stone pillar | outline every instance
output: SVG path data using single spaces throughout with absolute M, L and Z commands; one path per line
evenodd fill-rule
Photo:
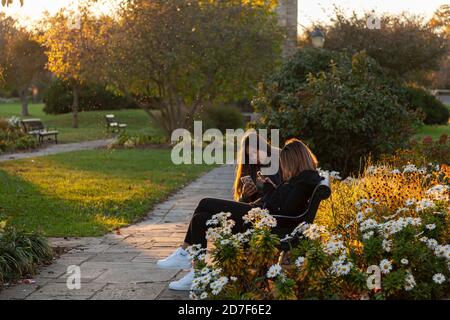
M 285 30 L 285 42 L 283 46 L 283 57 L 286 58 L 294 54 L 298 45 L 298 0 L 278 0 L 278 5 L 276 10 L 279 18 L 279 23 Z

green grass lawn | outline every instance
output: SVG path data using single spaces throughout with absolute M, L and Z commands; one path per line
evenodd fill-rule
M 54 115 L 48 115 L 43 112 L 44 104 L 30 104 L 29 109 L 31 116 L 25 118 L 38 118 L 42 120 L 46 126 L 56 127 L 60 133 L 59 138 L 61 142 L 66 143 L 102 139 L 114 136 L 107 132 L 105 124 L 105 114 L 114 114 L 119 121 L 128 125 L 127 131 L 131 133 L 139 131 L 148 134 L 162 135 L 161 131 L 152 124 L 148 115 L 143 110 L 124 110 L 83 112 L 79 113 L 79 129 L 74 129 L 71 127 L 72 123 L 72 114 Z M 8 118 L 12 116 L 16 116 L 20 117 L 21 107 L 18 103 L 13 104 L 0 104 L 0 117 L 4 117 Z
M 0 163 L 0 221 L 24 230 L 40 231 L 47 236 L 99 236 L 115 228 L 127 225 L 145 216 L 151 207 L 165 198 L 173 191 L 212 168 L 205 165 L 175 166 L 170 159 L 170 149 L 154 149 L 152 150 L 96 150 L 70 153 L 4 163 Z
M 422 139 L 425 137 L 429 136 L 433 137 L 434 140 L 439 139 L 441 135 L 446 134 L 450 136 L 450 122 L 446 125 L 434 125 L 436 126 L 425 125 L 420 128 L 415 136 L 415 138 Z M 450 111 L 450 105 L 446 105 L 446 106 Z
M 434 140 L 439 139 L 439 138 L 442 134 L 446 134 L 450 136 L 450 125 L 439 125 L 435 126 L 423 126 L 415 136 L 417 138 L 421 139 L 427 136 L 432 136 Z

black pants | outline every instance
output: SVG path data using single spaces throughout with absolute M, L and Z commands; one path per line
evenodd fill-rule
M 227 212 L 231 213 L 230 219 L 235 220 L 235 225 L 233 229 L 233 233 L 242 233 L 249 229 L 252 225 L 244 224 L 242 217 L 244 216 L 254 207 L 246 203 L 210 198 L 206 198 L 201 200 L 193 215 L 186 235 L 185 242 L 190 245 L 196 245 L 200 244 L 203 249 L 207 247 L 206 233 L 210 226 L 206 226 L 206 222 L 211 219 L 213 215 L 223 212 Z

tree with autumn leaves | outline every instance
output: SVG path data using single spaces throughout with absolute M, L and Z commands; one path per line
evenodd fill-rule
M 58 78 L 68 82 L 72 88 L 73 97 L 72 110 L 72 128 L 78 128 L 79 95 L 81 86 L 92 81 L 97 81 L 98 65 L 96 61 L 101 58 L 100 52 L 96 50 L 100 36 L 98 34 L 98 30 L 101 26 L 101 21 L 97 18 L 89 11 L 88 6 L 84 5 L 79 7 L 77 12 L 66 10 L 62 10 L 53 16 L 48 16 L 45 20 L 42 34 L 38 38 L 44 47 L 48 59 L 47 66 L 48 70 L 54 74 Z
M 169 136 L 176 128 L 189 128 L 195 115 L 200 109 L 216 102 L 249 97 L 254 93 L 257 83 L 273 71 L 279 56 L 282 35 L 277 23 L 277 19 L 272 9 L 275 2 L 261 1 L 240 1 L 168 0 L 146 1 L 126 1 L 125 9 L 118 12 L 118 21 L 112 25 L 106 42 L 106 52 L 101 60 L 104 64 L 102 68 L 104 80 L 135 101 Z
M 17 91 L 22 105 L 22 110 L 21 114 L 24 116 L 29 116 L 28 107 L 29 93 L 31 85 L 39 79 L 44 73 L 45 69 L 46 59 L 43 48 L 36 40 L 34 34 L 22 27 L 18 27 L 16 21 L 12 18 L 0 14 L 0 50 L 1 54 L 0 59 L 1 83 L 2 87 L 11 91 Z
M 115 18 L 94 16 L 89 10 L 89 0 L 80 6 L 77 13 L 65 11 L 46 19 L 45 31 L 40 38 L 48 57 L 48 69 L 58 77 L 70 83 L 73 89 L 73 127 L 77 127 L 77 116 L 79 105 L 79 89 L 82 84 L 91 82 L 102 82 L 133 100 L 169 135 L 177 128 L 189 128 L 196 113 L 202 108 L 215 102 L 252 96 L 258 82 L 273 70 L 278 59 L 282 37 L 273 8 L 275 2 L 257 1 L 250 3 L 246 1 L 163 0 L 147 1 L 124 1 Z

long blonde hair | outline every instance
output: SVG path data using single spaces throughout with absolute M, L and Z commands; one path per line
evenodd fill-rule
M 306 170 L 317 170 L 318 164 L 317 158 L 309 148 L 308 146 L 304 144 L 301 140 L 293 138 L 287 141 L 285 145 L 280 154 L 281 169 L 283 177 L 283 181 L 286 181 L 293 177 L 297 176 L 302 172 Z
M 257 142 L 258 149 L 265 145 L 267 152 L 270 154 L 273 148 L 264 138 L 257 134 L 256 130 L 251 130 L 246 132 L 242 139 L 241 144 L 240 151 L 238 155 L 238 160 L 234 184 L 234 198 L 237 202 L 241 198 L 243 186 L 241 179 L 244 173 L 248 173 L 249 169 L 252 164 L 250 164 L 249 152 L 250 140 L 255 138 Z

